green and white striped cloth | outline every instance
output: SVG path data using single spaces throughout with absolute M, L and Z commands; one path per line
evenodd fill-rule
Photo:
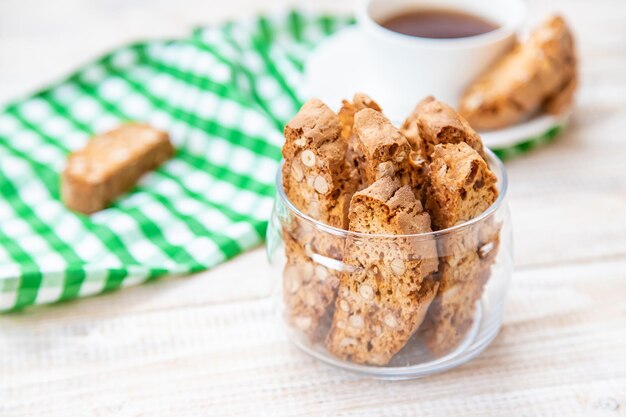
M 302 104 L 301 80 L 304 58 L 320 40 L 352 22 L 352 18 L 299 13 L 293 11 L 195 30 L 188 39 L 144 42 L 124 47 L 88 65 L 65 80 L 34 95 L 7 105 L 0 114 L 0 311 L 9 311 L 32 305 L 72 299 L 143 282 L 165 274 L 185 274 L 210 268 L 262 242 L 274 196 L 274 178 L 281 152 L 283 126 Z M 108 209 L 89 217 L 69 212 L 59 199 L 59 176 L 69 152 L 84 146 L 90 136 L 129 120 L 145 121 L 169 132 L 177 148 L 177 155 Z

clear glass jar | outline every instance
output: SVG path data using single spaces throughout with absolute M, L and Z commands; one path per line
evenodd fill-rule
M 415 235 L 382 235 L 355 233 L 328 226 L 310 218 L 292 205 L 283 192 L 280 171 L 277 177 L 277 196 L 267 235 L 268 256 L 277 280 L 274 293 L 281 319 L 291 340 L 306 353 L 334 366 L 385 379 L 405 379 L 421 377 L 461 365 L 481 353 L 496 336 L 501 326 L 503 310 L 512 272 L 512 239 L 509 212 L 506 204 L 507 176 L 501 161 L 491 152 L 487 151 L 489 165 L 498 179 L 499 196 L 496 202 L 478 217 L 445 230 Z M 374 267 L 355 261 L 354 253 L 375 254 Z

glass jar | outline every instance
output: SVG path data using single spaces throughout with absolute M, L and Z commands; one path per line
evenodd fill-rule
M 503 310 L 512 272 L 512 239 L 509 212 L 506 204 L 507 176 L 501 161 L 488 150 L 488 164 L 498 179 L 499 196 L 495 203 L 478 217 L 445 230 L 413 235 L 381 235 L 350 232 L 323 224 L 300 212 L 287 198 L 283 191 L 280 172 L 276 181 L 277 195 L 267 234 L 267 248 L 269 260 L 277 280 L 274 295 L 280 316 L 290 339 L 303 351 L 334 366 L 385 379 L 406 379 L 420 377 L 452 368 L 467 362 L 485 349 L 496 336 L 501 326 Z M 364 254 L 369 261 L 365 263 L 357 254 Z

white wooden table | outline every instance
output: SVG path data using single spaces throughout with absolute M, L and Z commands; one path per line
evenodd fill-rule
M 322 416 L 326 415 L 375 416 L 626 416 L 626 3 L 622 0 L 553 0 L 549 5 L 531 0 L 532 22 L 554 9 L 564 12 L 577 31 L 582 63 L 582 87 L 573 125 L 555 144 L 508 163 L 511 184 L 510 199 L 515 233 L 516 269 L 502 333 L 480 357 L 461 368 L 422 380 L 390 383 L 367 379 L 330 368 L 301 354 L 284 339 L 273 317 L 269 297 L 271 278 L 261 248 L 207 273 L 189 278 L 171 279 L 86 300 L 0 317 L 0 416 Z M 192 26 L 288 3 L 284 1 L 214 0 L 55 0 L 0 0 L 0 104 L 39 87 L 103 52 L 132 39 L 183 35 Z M 351 8 L 350 0 L 315 1 L 315 6 L 345 11 Z

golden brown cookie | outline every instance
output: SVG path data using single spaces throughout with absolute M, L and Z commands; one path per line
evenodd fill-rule
M 61 193 L 63 202 L 69 209 L 86 214 L 90 214 L 106 208 L 113 200 L 134 186 L 142 175 L 156 168 L 175 154 L 168 134 L 145 124 L 129 123 L 95 137 L 82 149 L 70 155 L 61 179 Z
M 438 263 L 435 240 L 431 237 L 422 238 L 400 237 L 395 239 L 361 236 L 348 236 L 343 262 L 352 270 L 341 274 L 333 321 L 327 342 L 327 349 L 335 356 L 358 363 L 385 365 L 404 346 L 421 323 L 437 289 L 437 283 L 428 277 L 437 268 Z M 366 189 L 355 194 L 352 200 L 350 211 L 350 231 L 366 234 L 411 234 L 431 232 L 429 215 L 425 212 L 409 186 L 401 186 L 400 180 L 385 176 L 378 180 Z
M 414 170 L 415 162 L 411 158 L 411 148 L 405 137 L 382 113 L 368 108 L 356 113 L 354 121 L 354 134 L 357 140 L 359 152 L 362 156 L 362 162 L 360 166 L 360 173 L 363 184 L 370 185 L 379 179 L 385 176 L 397 177 L 402 185 L 408 185 L 416 187 L 421 179 Z
M 438 356 L 447 353 L 459 343 L 470 328 L 473 321 L 476 303 L 482 296 L 483 288 L 490 275 L 490 268 L 497 252 L 499 227 L 487 219 L 472 225 L 468 225 L 451 233 L 441 236 L 438 245 L 440 262 L 438 275 L 439 292 L 428 313 L 420 332 L 430 350 Z M 438 230 L 446 229 L 469 221 L 480 215 L 494 203 L 498 196 L 497 179 L 481 156 L 467 144 L 463 142 L 456 144 L 437 145 L 434 150 L 429 174 L 430 182 L 426 197 L 428 210 L 432 217 L 433 225 Z
M 299 210 L 313 218 L 333 227 L 346 228 L 349 202 L 357 184 L 351 175 L 351 169 L 346 160 L 347 144 L 341 137 L 341 124 L 337 115 L 320 100 L 313 99 L 306 102 L 298 113 L 285 127 L 285 143 L 283 147 L 283 156 L 285 160 L 282 171 L 283 188 L 288 198 Z
M 576 88 L 577 72 L 576 54 L 573 36 L 565 21 L 559 16 L 554 16 L 544 22 L 534 30 L 527 41 L 516 46 L 513 51 L 506 55 L 467 89 L 460 101 L 460 112 L 475 129 L 488 130 L 506 127 L 524 120 L 545 105 L 547 110 L 551 112 L 561 111 L 570 105 Z
M 351 168 L 346 160 L 347 144 L 341 137 L 341 124 L 338 116 L 321 101 L 315 99 L 307 101 L 298 113 L 285 127 L 285 143 L 283 147 L 284 164 L 282 170 L 282 179 L 284 191 L 290 202 L 299 210 L 316 221 L 338 228 L 347 228 L 349 203 L 358 184 L 351 174 Z M 283 226 L 283 236 L 287 261 L 283 276 L 284 296 L 288 319 L 291 324 L 312 336 L 316 334 L 320 321 L 334 301 L 338 279 L 335 272 L 313 259 L 315 255 L 335 261 L 342 259 L 344 240 L 320 230 L 319 226 L 308 220 L 294 216 L 289 224 Z
M 367 95 L 362 93 L 356 93 L 353 98 L 352 102 L 345 100 L 342 101 L 342 106 L 338 114 L 342 124 L 342 136 L 349 146 L 346 155 L 346 159 L 353 169 L 353 174 L 358 180 L 358 190 L 365 188 L 368 184 L 364 183 L 362 179 L 362 168 L 364 161 L 364 157 L 359 148 L 358 143 L 353 131 L 354 121 L 354 116 L 359 111 L 368 108 L 382 113 L 382 111 L 379 105 Z
M 342 101 L 342 106 L 338 114 L 340 120 L 342 124 L 342 136 L 347 142 L 353 137 L 353 131 L 354 117 L 357 112 L 366 108 L 369 108 L 382 113 L 380 106 L 371 98 L 365 94 L 361 93 L 356 93 L 353 98 L 352 102 L 345 100 Z
M 426 206 L 432 217 L 434 227 L 439 230 L 448 228 L 472 219 L 486 210 L 497 199 L 498 191 L 496 187 L 497 179 L 483 158 L 466 143 L 462 142 L 457 144 L 437 145 L 432 155 L 432 161 L 430 165 L 429 178 L 430 182 L 426 200 Z
M 439 144 L 452 144 L 464 142 L 470 146 L 485 159 L 485 155 L 481 138 L 465 119 L 449 106 L 433 97 L 429 96 L 419 102 L 402 126 L 401 131 L 409 141 L 414 151 L 418 153 L 425 160 L 430 161 L 434 147 Z

